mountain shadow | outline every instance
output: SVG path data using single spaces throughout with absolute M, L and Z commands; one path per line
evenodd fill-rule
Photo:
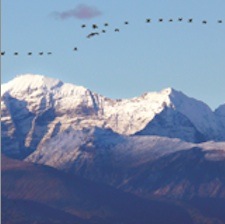
M 177 199 L 188 200 L 195 198 L 220 198 L 225 200 L 225 177 L 224 172 L 225 168 L 225 164 L 222 151 L 203 151 L 201 148 L 195 147 L 191 149 L 179 151 L 162 157 L 150 163 L 140 166 L 134 176 L 130 178 L 128 182 L 122 187 L 122 189 L 142 194 L 146 196 L 158 196 Z
M 203 134 L 198 131 L 194 125 L 186 116 L 181 113 L 180 112 L 168 107 L 166 107 L 163 111 L 155 116 L 153 120 L 148 123 L 144 129 L 136 133 L 135 135 L 152 135 L 168 137 L 173 138 L 178 138 L 188 142 L 192 142 L 197 143 L 203 142 L 207 140 Z

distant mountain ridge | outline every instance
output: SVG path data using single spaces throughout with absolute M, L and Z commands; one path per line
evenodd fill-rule
M 19 76 L 7 83 L 2 85 L 1 101 L 2 111 L 2 122 L 3 144 L 13 154 L 22 154 L 18 151 L 23 151 L 23 157 L 29 154 L 33 151 L 46 140 L 70 127 L 74 129 L 91 128 L 89 127 L 111 128 L 115 133 L 126 135 L 154 135 L 180 139 L 191 142 L 202 142 L 211 140 L 218 141 L 225 141 L 225 118 L 224 106 L 221 106 L 214 112 L 203 102 L 188 97 L 182 93 L 171 88 L 164 89 L 160 92 L 147 93 L 131 99 L 113 100 L 93 92 L 83 87 L 65 83 L 59 80 L 37 75 L 28 74 Z M 12 140 L 14 145 L 11 144 Z
M 147 93 L 141 96 L 130 99 L 117 100 L 113 100 L 92 92 L 84 87 L 68 84 L 56 79 L 49 78 L 44 76 L 27 74 L 19 76 L 7 83 L 2 85 L 1 101 L 2 115 L 1 119 L 2 123 L 3 144 L 12 155 L 24 157 L 32 152 L 46 140 L 70 127 L 74 129 L 90 128 L 91 127 L 110 128 L 116 133 L 128 135 L 155 135 L 181 139 L 185 141 L 194 142 L 202 142 L 210 140 L 221 141 L 225 140 L 225 127 L 224 106 L 219 107 L 214 113 L 206 104 L 188 97 L 170 87 L 160 92 Z

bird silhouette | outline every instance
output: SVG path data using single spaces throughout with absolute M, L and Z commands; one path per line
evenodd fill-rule
M 117 28 L 113 31 L 117 32 L 121 31 Z
M 191 18 L 187 20 L 189 21 L 187 22 L 192 23 L 193 21 L 193 19 Z
M 150 17 L 149 19 L 148 17 L 146 20 L 146 23 L 150 23 L 151 21 Z
M 14 52 L 14 55 L 17 56 L 18 54 L 18 52 Z
M 81 28 L 85 28 L 86 26 L 87 25 L 83 24 L 82 23 Z
M 5 56 L 5 51 L 3 52 L 1 52 L 2 57 L 4 54 Z
M 51 52 L 47 52 L 48 55 L 51 55 L 53 53 Z
M 127 25 L 130 23 L 127 21 L 125 21 L 124 24 Z
M 160 22 L 163 22 L 163 19 L 161 18 L 160 17 L 158 21 Z
M 110 24 L 106 23 L 105 22 L 104 26 L 108 26 Z
M 42 56 L 44 53 L 42 52 L 38 52 L 40 53 L 38 54 Z
M 169 19 L 169 22 L 173 22 L 173 19 Z
M 178 20 L 180 22 L 184 19 L 181 17 L 179 17 Z
M 106 30 L 102 30 L 102 33 L 106 33 Z
M 95 24 L 93 24 L 92 27 L 93 29 L 97 29 L 99 27 Z
M 32 52 L 28 52 L 28 55 L 31 56 L 32 54 Z
M 222 23 L 222 20 L 219 20 L 216 22 L 221 23 Z
M 75 51 L 78 51 L 78 48 L 76 47 L 75 46 L 73 50 Z
M 207 24 L 207 21 L 205 20 L 202 21 L 203 24 Z
M 90 38 L 95 36 L 100 34 L 97 32 L 93 32 L 89 34 L 88 33 L 87 38 Z

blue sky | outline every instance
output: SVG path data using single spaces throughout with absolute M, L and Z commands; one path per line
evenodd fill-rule
M 98 0 L 86 1 L 66 0 L 1 0 L 1 51 L 7 52 L 1 59 L 1 74 L 3 83 L 7 82 L 18 74 L 31 73 L 44 75 L 61 79 L 65 82 L 69 82 L 86 87 L 105 96 L 113 98 L 130 98 L 151 91 L 158 91 L 167 87 L 172 87 L 183 92 L 189 96 L 202 100 L 213 109 L 225 102 L 225 12 L 225 0 L 191 0 L 187 1 L 173 0 L 112 1 Z M 74 12 L 81 5 L 92 8 L 99 12 L 98 16 L 91 18 L 68 17 L 63 19 L 59 18 L 62 13 Z M 96 30 L 100 35 L 89 39 L 85 37 L 93 31 L 92 24 L 96 24 L 100 27 Z M 152 18 L 151 24 L 145 23 L 146 18 Z M 217 19 L 223 19 L 222 25 L 217 23 Z M 193 18 L 193 23 L 187 23 L 188 18 Z M 178 17 L 184 17 L 182 22 L 177 21 Z M 29 51 L 33 52 L 33 56 L 26 56 Z M 157 22 L 159 18 L 165 19 L 162 23 Z M 171 23 L 167 22 L 171 17 L 175 21 Z M 114 28 L 119 28 L 121 32 L 114 32 Z M 52 55 L 45 55 L 47 51 L 52 51 Z M 16 51 L 20 52 L 18 56 L 12 55 Z M 87 24 L 86 28 L 82 29 L 81 24 Z M 37 54 L 41 51 L 45 52 L 43 56 Z M 105 22 L 109 23 L 109 27 L 104 27 Z M 202 20 L 207 20 L 207 24 L 202 24 Z M 78 48 L 77 52 L 72 51 L 74 47 Z M 124 25 L 124 21 L 129 21 L 128 25 Z M 101 33 L 102 29 L 106 29 L 106 33 Z

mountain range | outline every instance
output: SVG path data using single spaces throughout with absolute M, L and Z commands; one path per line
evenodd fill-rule
M 183 93 L 170 88 L 165 89 L 160 92 L 147 93 L 131 99 L 113 100 L 92 92 L 83 87 L 65 83 L 59 80 L 37 75 L 28 75 L 30 74 L 17 77 L 8 83 L 2 85 L 2 90 L 1 95 L 3 144 L 7 146 L 6 154 L 10 154 L 15 157 L 25 157 L 34 151 L 48 139 L 70 128 L 77 129 L 96 127 L 106 129 L 110 129 L 114 132 L 123 135 L 142 135 L 147 136 L 151 135 L 173 138 L 178 138 L 185 141 L 198 143 L 212 140 L 215 141 L 225 141 L 225 104 L 220 106 L 213 112 L 205 103 L 186 96 Z
M 33 170 L 33 164 L 39 164 L 36 173 L 43 172 L 48 176 L 55 172 L 59 175 L 70 175 L 61 183 L 65 188 L 65 183 L 76 180 L 80 183 L 87 181 L 92 189 L 109 189 L 129 201 L 139 200 L 141 210 L 154 200 L 159 200 L 163 203 L 172 203 L 171 208 L 178 205 L 177 211 L 181 209 L 188 223 L 225 223 L 224 210 L 219 208 L 225 201 L 225 103 L 213 111 L 204 103 L 169 87 L 159 92 L 150 92 L 131 99 L 110 99 L 85 88 L 40 75 L 27 74 L 19 76 L 2 86 L 1 96 L 2 148 L 3 157 L 6 164 L 18 164 L 20 172 L 15 167 L 6 172 L 6 182 L 19 183 L 17 177 L 13 173 L 27 172 L 25 168 Z M 71 205 L 69 209 L 61 208 L 59 216 L 64 217 L 68 214 L 68 220 L 73 219 L 81 223 L 88 220 L 92 223 L 114 223 L 110 218 L 114 212 L 117 223 L 129 223 L 140 218 L 137 213 L 130 220 L 126 214 L 123 218 L 114 205 L 109 205 L 110 211 L 104 219 L 97 210 L 93 213 L 88 213 L 86 207 L 81 213 L 77 212 L 78 208 L 62 196 L 60 200 Z M 13 200 L 26 207 L 27 200 L 37 203 L 34 207 L 44 203 L 50 214 L 60 208 L 48 203 L 48 199 L 41 201 L 36 198 L 19 196 L 25 190 L 16 186 L 14 190 L 10 189 L 9 185 L 3 183 L 3 198 L 6 204 L 12 206 Z M 22 184 L 31 181 L 23 176 Z M 32 185 L 31 192 L 40 192 Z M 124 207 L 129 206 L 120 200 L 114 203 L 122 203 Z M 131 202 L 130 210 L 134 211 L 134 206 Z M 89 203 L 93 205 L 93 199 L 89 198 Z M 159 221 L 158 217 L 154 223 L 165 223 Z M 111 196 L 103 196 L 112 201 Z M 211 212 L 206 211 L 210 206 Z M 142 223 L 149 223 L 145 219 Z M 92 218 L 96 216 L 98 221 Z M 145 212 L 140 214 L 146 216 Z

